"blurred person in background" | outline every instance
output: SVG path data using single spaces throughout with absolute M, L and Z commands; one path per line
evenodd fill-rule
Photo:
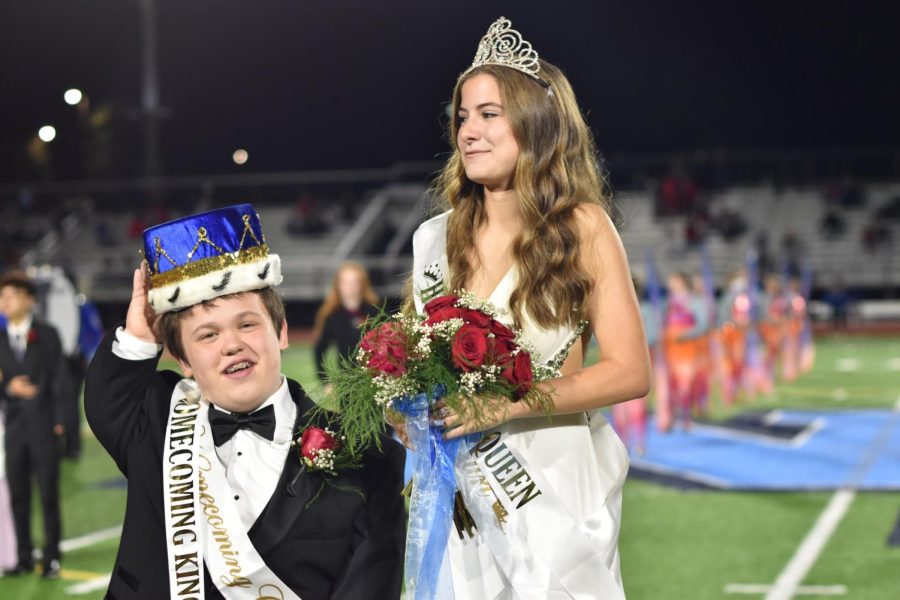
M 787 332 L 789 313 L 789 304 L 779 276 L 770 272 L 764 279 L 764 290 L 760 297 L 760 316 L 759 329 L 764 348 L 764 375 L 770 382 L 774 382 L 779 364 L 784 370 L 786 362 L 788 340 Z
M 750 301 L 747 289 L 748 284 L 746 270 L 742 268 L 732 273 L 719 301 L 719 334 L 722 352 L 722 369 L 723 377 L 722 396 L 725 406 L 730 406 L 736 399 L 738 393 L 743 387 L 745 365 L 747 357 L 747 330 L 751 323 Z
M 669 394 L 674 412 L 674 421 L 680 420 L 685 429 L 690 428 L 692 414 L 695 410 L 694 401 L 694 387 L 700 364 L 700 340 L 705 333 L 708 319 L 699 298 L 693 294 L 691 276 L 685 273 L 676 273 L 669 276 L 667 281 L 668 295 L 663 324 L 663 344 L 669 376 L 668 380 Z
M 790 278 L 787 292 L 788 320 L 786 337 L 787 341 L 784 371 L 784 376 L 787 381 L 793 381 L 797 376 L 807 373 L 812 369 L 815 359 L 815 346 L 812 334 L 812 326 L 808 311 L 808 301 L 802 280 L 795 276 Z
M 377 315 L 379 299 L 372 286 L 367 272 L 363 266 L 355 262 L 344 262 L 334 275 L 328 294 L 317 312 L 314 328 L 315 342 L 314 352 L 317 376 L 324 380 L 325 368 L 325 355 L 330 348 L 335 348 L 339 356 L 345 358 L 350 356 L 356 348 L 360 340 L 362 326 L 368 319 Z
M 842 276 L 836 276 L 832 285 L 823 298 L 824 302 L 831 308 L 831 324 L 833 330 L 846 330 L 847 328 L 852 297 L 844 282 Z
M 6 327 L 0 331 L 0 370 L 4 376 L 0 391 L 6 410 L 5 452 L 7 478 L 11 496 L 17 543 L 18 562 L 5 574 L 20 575 L 33 571 L 31 527 L 31 506 L 32 476 L 37 480 L 43 514 L 44 536 L 43 569 L 42 578 L 54 579 L 60 576 L 60 543 L 61 529 L 59 494 L 59 470 L 64 412 L 64 394 L 60 387 L 60 374 L 65 367 L 59 336 L 54 328 L 36 319 L 33 314 L 36 290 L 32 281 L 22 274 L 10 273 L 0 279 L 0 303 L 8 321 Z

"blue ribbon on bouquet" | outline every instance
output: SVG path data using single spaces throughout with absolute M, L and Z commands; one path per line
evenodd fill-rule
M 456 485 L 454 466 L 460 447 L 465 448 L 467 438 L 443 439 L 443 427 L 432 427 L 430 423 L 430 407 L 447 392 L 443 386 L 437 386 L 430 395 L 423 393 L 411 397 L 405 396 L 394 400 L 392 408 L 405 416 L 407 433 L 415 459 L 405 561 L 406 597 L 418 600 L 433 600 L 439 598 L 454 598 L 453 589 L 448 567 L 443 560 L 453 519 Z

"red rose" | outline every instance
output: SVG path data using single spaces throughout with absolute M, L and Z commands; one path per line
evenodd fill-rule
M 509 382 L 515 389 L 515 400 L 521 399 L 531 389 L 533 382 L 533 374 L 530 354 L 521 350 L 501 373 L 501 376 Z
M 451 343 L 451 353 L 453 363 L 464 372 L 469 372 L 478 368 L 484 364 L 488 349 L 487 331 L 466 322 L 456 333 Z
M 515 339 L 515 334 L 512 329 L 511 329 L 504 324 L 494 319 L 492 319 L 489 325 L 489 330 L 496 338 L 504 340 L 511 341 Z
M 33 344 L 37 342 L 38 342 L 39 337 L 36 330 L 34 329 L 30 329 L 27 336 L 27 343 L 29 344 Z
M 488 354 L 490 358 L 490 362 L 499 366 L 504 369 L 512 363 L 514 359 L 512 353 L 515 349 L 515 345 L 512 341 L 498 337 L 489 338 L 489 349 Z
M 369 354 L 369 359 L 366 367 L 393 376 L 402 376 L 406 371 L 407 351 L 408 339 L 399 324 L 394 322 L 387 322 L 365 334 L 360 344 L 360 348 Z
M 424 306 L 424 310 L 427 315 L 432 316 L 434 312 L 438 311 L 438 310 L 450 307 L 455 307 L 456 302 L 460 299 L 455 295 L 444 295 L 435 298 L 430 301 Z
M 480 311 L 471 309 L 464 309 L 463 311 L 462 318 L 468 323 L 470 323 L 480 328 L 488 329 L 493 319 L 488 315 Z
M 338 444 L 337 440 L 322 428 L 312 426 L 304 430 L 300 442 L 300 453 L 303 458 L 313 461 L 320 450 L 333 450 L 337 448 Z
M 430 314 L 428 318 L 425 322 L 426 325 L 433 325 L 456 318 L 464 318 L 466 310 L 453 306 L 446 306 L 433 310 Z

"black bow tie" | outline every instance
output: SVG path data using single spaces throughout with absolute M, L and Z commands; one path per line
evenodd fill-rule
M 240 429 L 248 429 L 261 436 L 271 441 L 274 436 L 276 423 L 274 406 L 270 405 L 251 413 L 228 413 L 217 410 L 211 405 L 209 411 L 209 417 L 214 443 L 218 447 L 226 442 Z

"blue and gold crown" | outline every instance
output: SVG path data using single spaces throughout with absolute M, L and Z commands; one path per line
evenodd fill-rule
M 269 253 L 258 215 L 250 204 L 240 204 L 182 218 L 149 228 L 144 231 L 144 255 L 148 263 L 151 284 L 148 296 L 150 305 L 157 314 L 183 309 L 203 301 L 230 294 L 279 285 L 282 280 L 280 257 Z

